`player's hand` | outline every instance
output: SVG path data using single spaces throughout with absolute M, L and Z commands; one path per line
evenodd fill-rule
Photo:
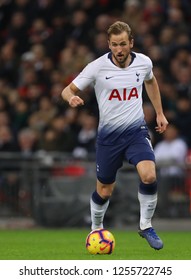
M 163 114 L 159 115 L 157 117 L 157 126 L 155 128 L 156 131 L 161 134 L 162 133 L 165 131 L 168 125 L 168 122 L 166 118 Z
M 79 96 L 75 95 L 77 96 L 72 96 L 69 101 L 69 105 L 72 107 L 75 107 L 84 105 L 84 102 Z

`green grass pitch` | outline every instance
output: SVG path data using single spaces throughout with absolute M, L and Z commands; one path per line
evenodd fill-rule
M 41 229 L 19 230 L 8 230 L 0 230 L 0 260 L 191 260 L 191 232 L 158 232 L 164 243 L 164 248 L 159 251 L 152 249 L 143 238 L 139 237 L 136 231 L 111 230 L 115 237 L 116 245 L 114 252 L 110 255 L 93 255 L 89 254 L 85 247 L 85 239 L 90 230 L 86 229 Z

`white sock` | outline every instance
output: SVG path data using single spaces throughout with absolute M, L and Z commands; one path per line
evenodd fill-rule
M 140 204 L 140 229 L 143 230 L 147 228 L 152 227 L 151 220 L 154 214 L 156 208 L 157 202 L 157 193 L 155 194 L 150 195 L 146 194 L 141 194 L 139 191 L 138 193 L 138 197 Z
M 103 221 L 105 213 L 109 205 L 109 200 L 107 201 L 102 205 L 96 204 L 91 198 L 90 202 L 91 218 L 92 224 L 91 229 L 93 230 L 99 228 L 103 228 Z

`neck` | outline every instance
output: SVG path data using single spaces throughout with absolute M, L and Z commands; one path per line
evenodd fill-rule
M 122 61 L 121 63 L 115 59 L 115 58 L 112 54 L 112 60 L 115 65 L 121 68 L 125 68 L 129 66 L 130 65 L 132 60 L 132 57 L 131 52 L 123 63 Z

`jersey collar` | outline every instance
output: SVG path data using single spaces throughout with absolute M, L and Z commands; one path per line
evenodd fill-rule
M 130 64 L 127 66 L 130 66 L 133 62 L 136 56 L 137 55 L 133 52 L 130 52 L 131 58 Z M 112 54 L 110 51 L 108 54 L 108 60 L 109 58 L 111 62 L 115 65 L 117 65 L 113 62 L 112 58 Z

